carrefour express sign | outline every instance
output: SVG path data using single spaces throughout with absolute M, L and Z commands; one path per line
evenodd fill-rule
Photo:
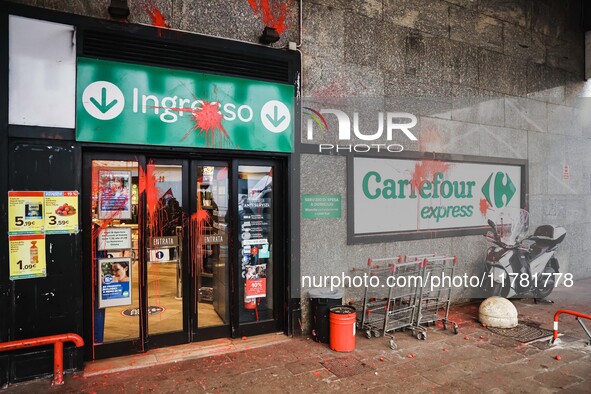
M 156 67 L 85 58 L 79 58 L 77 68 L 76 136 L 79 141 L 134 144 L 287 152 L 293 151 L 294 118 L 294 87 L 290 85 Z
M 407 232 L 417 232 L 430 230 L 486 227 L 489 218 L 497 222 L 500 214 L 506 209 L 520 209 L 521 203 L 522 166 L 518 165 L 490 164 L 428 160 L 361 158 L 353 158 L 353 208 L 354 231 L 355 235 L 364 234 Z

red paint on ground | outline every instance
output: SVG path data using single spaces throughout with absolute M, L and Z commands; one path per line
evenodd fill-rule
M 440 173 L 445 173 L 451 166 L 451 164 L 440 161 L 432 160 L 422 160 L 416 164 L 414 171 L 412 175 L 411 182 L 412 187 L 418 192 L 420 189 L 421 183 L 425 181 L 433 181 L 435 174 Z
M 160 27 L 167 28 L 169 27 L 166 22 L 166 19 L 160 10 L 153 4 L 151 0 L 144 0 L 143 6 L 146 11 L 150 17 L 152 21 L 152 25 L 156 27 Z
M 492 208 L 491 207 L 487 200 L 484 198 L 485 199 L 480 199 L 480 212 L 483 217 L 486 217 L 487 213 L 488 210 Z M 483 326 L 485 326 L 484 324 Z
M 273 5 L 269 5 L 269 0 L 247 0 L 254 13 L 266 26 L 274 28 L 280 35 L 287 27 L 285 21 L 287 13 L 288 7 L 286 3 L 282 3 L 277 1 L 273 1 Z

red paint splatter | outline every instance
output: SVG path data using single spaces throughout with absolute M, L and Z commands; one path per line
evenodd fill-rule
M 162 216 L 163 211 L 159 200 L 160 198 L 161 192 L 157 185 L 158 179 L 155 172 L 156 166 L 151 163 L 147 165 L 147 170 L 145 186 L 146 196 L 147 213 L 149 222 L 149 231 L 151 236 L 154 237 L 162 236 L 162 225 L 165 220 Z
M 288 8 L 287 4 L 276 2 L 272 5 L 269 4 L 269 0 L 247 0 L 256 16 L 267 26 L 274 28 L 280 35 L 287 27 L 285 21 Z
M 198 209 L 190 218 L 190 256 L 192 269 L 196 272 L 204 272 L 205 270 L 203 259 L 203 243 L 206 232 L 206 224 L 212 220 L 207 210 L 202 209 Z
M 221 103 L 217 102 L 210 102 L 196 99 L 201 105 L 194 108 L 174 107 L 166 108 L 171 111 L 176 111 L 180 113 L 190 113 L 191 117 L 194 122 L 194 126 L 183 136 L 182 140 L 185 140 L 193 131 L 198 131 L 197 136 L 204 135 L 207 147 L 222 147 L 232 145 L 230 138 L 222 124 L 223 116 L 220 110 Z M 156 107 L 160 109 L 165 107 Z
M 480 199 L 480 205 L 479 203 L 480 212 L 483 217 L 486 217 L 488 210 L 492 208 L 486 199 Z
M 146 11 L 150 17 L 152 21 L 152 25 L 156 27 L 167 28 L 170 26 L 166 23 L 166 19 L 160 10 L 153 4 L 151 0 L 144 0 L 143 6 Z
M 419 191 L 422 182 L 427 181 L 433 181 L 435 174 L 440 173 L 445 173 L 452 165 L 441 161 L 431 160 L 422 160 L 415 165 L 415 169 L 412 175 L 411 182 L 412 187 L 417 191 Z

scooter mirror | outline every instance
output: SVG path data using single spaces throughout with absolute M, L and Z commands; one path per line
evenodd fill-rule
M 488 225 L 491 227 L 496 230 L 495 227 L 496 225 L 492 220 L 488 219 Z

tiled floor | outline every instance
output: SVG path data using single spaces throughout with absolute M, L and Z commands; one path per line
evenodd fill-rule
M 359 332 L 355 351 L 348 354 L 332 352 L 327 346 L 310 341 L 306 337 L 292 338 L 274 334 L 237 340 L 222 340 L 158 350 L 147 354 L 89 363 L 84 373 L 67 376 L 65 386 L 50 389 L 49 379 L 12 386 L 8 391 L 16 393 L 46 392 L 125 393 L 143 392 L 172 393 L 262 392 L 266 393 L 339 392 L 354 393 L 364 391 L 391 393 L 399 392 L 412 393 L 432 392 L 451 393 L 487 392 L 492 393 L 547 393 L 561 391 L 572 393 L 591 393 L 591 347 L 587 345 L 588 338 L 574 318 L 562 315 L 560 322 L 561 342 L 551 347 L 546 340 L 525 344 L 490 332 L 476 321 L 478 304 L 454 307 L 450 317 L 461 324 L 458 336 L 437 326 L 429 327 L 427 341 L 419 341 L 407 332 L 396 332 L 397 351 L 390 350 L 387 338 L 367 339 Z M 522 319 L 537 322 L 544 328 L 552 329 L 553 314 L 559 309 L 570 309 L 591 314 L 591 280 L 576 282 L 573 288 L 557 288 L 552 296 L 556 304 L 535 304 L 530 300 L 514 301 Z M 331 371 L 336 364 L 339 370 Z

